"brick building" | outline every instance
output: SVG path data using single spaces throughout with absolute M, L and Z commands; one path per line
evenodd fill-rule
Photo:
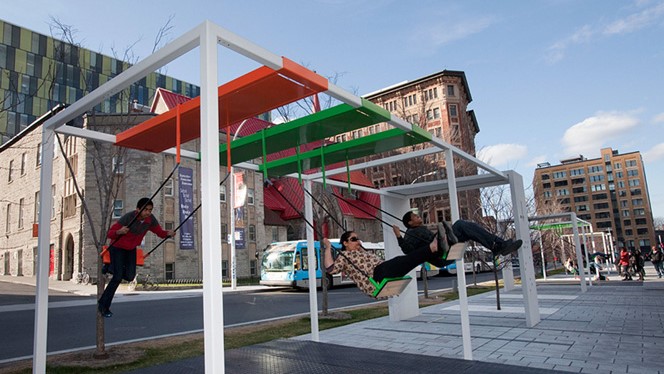
M 472 99 L 465 73 L 461 71 L 444 70 L 409 82 L 397 84 L 366 95 L 364 97 L 406 120 L 427 130 L 433 135 L 470 154 L 475 156 L 475 137 L 480 131 L 474 112 L 467 109 Z M 364 170 L 370 180 L 378 187 L 441 179 L 445 178 L 445 160 L 442 154 L 415 159 Z M 412 206 L 418 207 L 425 223 L 435 223 L 443 220 L 451 221 L 451 213 L 446 195 L 434 197 L 413 199 Z M 479 190 L 458 192 L 461 218 L 477 220 L 481 218 Z M 387 124 L 380 124 L 337 136 L 335 141 L 342 141 L 346 138 L 354 138 L 387 129 Z M 456 177 L 477 174 L 477 167 L 464 162 L 457 162 L 455 171 Z M 420 145 L 399 150 L 395 152 L 410 152 L 430 145 Z
M 558 211 L 575 212 L 579 218 L 591 222 L 595 231 L 610 231 L 617 245 L 649 251 L 651 246 L 656 243 L 654 226 L 645 170 L 640 152 L 631 152 L 622 154 L 610 148 L 602 148 L 600 158 L 590 159 L 580 156 L 564 160 L 559 165 L 539 164 L 535 171 L 533 181 L 537 214 L 551 213 L 551 207 Z

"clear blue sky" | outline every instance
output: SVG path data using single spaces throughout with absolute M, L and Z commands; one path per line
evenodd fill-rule
M 624 152 L 640 151 L 644 156 L 654 217 L 664 217 L 664 70 L 664 0 L 559 0 L 521 1 L 363 0 L 127 1 L 34 0 L 9 2 L 3 6 L 2 19 L 48 35 L 51 16 L 77 29 L 76 38 L 87 48 L 112 55 L 112 48 L 121 53 L 131 44 L 137 58 L 144 58 L 151 52 L 157 31 L 173 15 L 173 28 L 166 39 L 172 40 L 207 19 L 277 54 L 288 57 L 324 75 L 344 74 L 337 84 L 360 95 L 406 80 L 411 80 L 446 69 L 465 71 L 473 99 L 469 108 L 475 110 L 481 131 L 476 139 L 481 158 L 501 169 L 515 169 L 530 183 L 536 163 L 547 161 L 556 164 L 561 159 L 581 154 L 589 158 L 598 157 L 600 148 L 609 147 Z M 199 84 L 197 53 L 191 53 L 167 68 L 166 74 Z M 221 52 L 222 80 L 233 78 L 256 67 Z

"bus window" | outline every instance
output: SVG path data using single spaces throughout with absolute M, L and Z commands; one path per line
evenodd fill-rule
M 301 259 L 302 263 L 302 270 L 308 270 L 308 248 L 304 247 L 300 250 Z M 318 269 L 318 262 L 316 257 L 315 259 L 316 265 L 315 269 Z

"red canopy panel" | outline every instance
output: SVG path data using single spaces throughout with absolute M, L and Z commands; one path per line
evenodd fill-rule
M 283 67 L 277 71 L 264 66 L 218 87 L 219 119 L 219 127 L 222 129 L 242 120 L 253 117 L 279 107 L 328 89 L 328 81 L 319 75 L 282 56 Z M 180 112 L 181 144 L 200 137 L 200 96 L 181 104 L 177 107 L 116 135 L 116 145 L 154 152 L 161 152 L 176 145 L 176 128 L 178 107 Z

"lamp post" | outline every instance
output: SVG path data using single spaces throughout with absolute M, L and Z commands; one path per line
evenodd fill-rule
M 235 192 L 234 169 L 231 162 L 229 162 L 230 183 L 229 200 L 229 210 L 230 208 L 229 217 L 229 235 L 228 242 L 230 247 L 231 263 L 231 289 L 235 291 L 237 287 L 236 264 L 235 228 Z M 241 123 L 236 130 L 233 136 L 232 141 L 236 139 L 240 131 L 247 120 L 245 118 Z M 230 150 L 230 143 L 227 148 Z
M 415 182 L 421 178 L 437 174 L 439 172 L 436 170 L 424 174 L 417 177 L 410 183 L 411 185 L 415 183 Z

